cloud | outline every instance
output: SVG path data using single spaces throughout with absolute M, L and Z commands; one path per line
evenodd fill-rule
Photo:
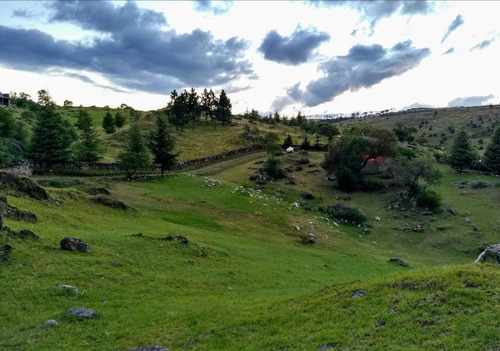
M 447 55 L 453 53 L 455 50 L 453 46 L 452 48 L 448 49 L 445 53 L 444 51 L 444 55 Z
M 227 1 L 221 1 L 201 0 L 193 0 L 195 10 L 201 12 L 210 12 L 216 15 L 224 14 L 228 12 L 233 5 L 233 1 L 225 0 Z
M 280 36 L 275 30 L 268 32 L 261 45 L 258 50 L 264 54 L 265 59 L 276 62 L 291 65 L 298 65 L 307 61 L 311 58 L 313 51 L 319 47 L 323 42 L 327 41 L 331 38 L 327 33 L 319 32 L 314 28 L 302 29 L 298 26 L 293 33 L 287 37 Z
M 483 96 L 472 96 L 460 98 L 456 98 L 456 99 L 450 101 L 448 104 L 449 107 L 468 106 L 478 106 L 482 105 L 489 100 L 495 97 L 494 95 L 490 94 L 491 95 Z
M 428 104 L 420 103 L 416 102 L 403 108 L 402 110 L 416 109 L 421 108 L 433 108 L 434 106 Z
M 140 9 L 135 2 L 131 1 L 126 2 L 122 7 L 116 6 L 112 3 L 107 1 L 84 1 L 73 0 L 69 1 L 58 1 L 50 3 L 46 6 L 53 11 L 53 15 L 49 18 L 53 22 L 70 22 L 84 29 L 92 30 L 109 33 L 113 33 L 139 30 L 158 28 L 167 25 L 167 21 L 162 13 L 146 9 Z
M 86 44 L 76 41 L 57 40 L 50 35 L 38 30 L 15 29 L 0 25 L 0 41 L 9 42 L 9 50 L 0 50 L 0 63 L 16 69 L 38 71 L 53 68 L 72 70 L 84 70 L 101 74 L 113 83 L 122 87 L 155 93 L 167 93 L 172 90 L 192 86 L 213 86 L 226 84 L 241 77 L 255 77 L 251 63 L 243 57 L 250 43 L 235 37 L 225 40 L 215 39 L 212 34 L 198 29 L 186 34 L 179 34 L 172 30 L 165 30 L 160 27 L 167 23 L 163 15 L 150 10 L 139 9 L 132 1 L 119 8 L 108 2 L 64 1 L 48 5 L 55 11 L 51 21 L 69 21 L 83 28 L 104 32 L 109 35 L 94 38 L 91 42 Z
M 318 0 L 309 2 L 317 6 L 323 6 L 327 7 L 334 6 L 347 6 L 357 10 L 368 20 L 370 21 L 372 29 L 379 20 L 386 17 L 389 17 L 395 14 L 401 14 L 410 16 L 420 14 L 429 14 L 433 9 L 435 3 L 425 0 L 400 0 L 386 1 L 376 0 L 354 1 L 350 1 L 340 0 L 336 1 L 326 0 Z
M 454 31 L 460 26 L 465 23 L 464 22 L 462 17 L 463 16 L 459 14 L 453 21 L 449 26 L 447 31 L 443 37 L 441 43 L 443 43 L 450 34 Z
M 426 57 L 431 53 L 428 48 L 417 49 L 413 47 L 411 41 L 406 41 L 397 44 L 390 49 L 386 49 L 379 45 L 357 45 L 351 48 L 346 56 L 334 57 L 321 64 L 319 68 L 323 72 L 324 76 L 309 83 L 303 91 L 297 83 L 287 91 L 287 95 L 292 101 L 301 102 L 310 107 L 322 104 L 349 90 L 353 91 L 365 87 L 370 87 L 388 78 L 400 75 L 415 67 Z
M 15 9 L 12 14 L 12 17 L 16 17 L 29 19 L 34 17 L 35 15 L 27 10 L 19 9 Z
M 480 50 L 485 48 L 491 45 L 495 40 L 495 38 L 490 38 L 492 39 L 485 40 L 480 43 L 479 43 L 470 49 L 470 51 L 476 50 Z

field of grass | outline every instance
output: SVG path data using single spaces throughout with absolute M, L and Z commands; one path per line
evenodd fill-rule
M 470 186 L 479 179 L 477 174 L 456 175 L 443 166 L 445 177 L 438 189 L 446 205 L 453 207 L 457 214 L 427 214 L 389 210 L 387 205 L 396 190 L 388 188 L 380 193 L 354 193 L 347 202 L 319 168 L 323 153 L 310 153 L 310 165 L 291 174 L 297 184 L 289 185 L 280 180 L 258 189 L 248 179 L 266 157 L 261 152 L 163 177 L 140 182 L 121 182 L 105 179 L 83 178 L 65 188 L 47 188 L 55 200 L 44 202 L 6 191 L 9 204 L 37 214 L 38 224 L 6 220 L 5 224 L 15 230 L 26 228 L 41 236 L 37 242 L 2 236 L 0 240 L 14 247 L 10 262 L 0 263 L 0 350 L 118 350 L 156 344 L 175 350 L 324 350 L 329 346 L 339 349 L 384 350 L 411 349 L 472 349 L 496 346 L 499 284 L 497 266 L 471 264 L 481 246 L 498 242 L 500 192 L 498 187 L 476 190 Z M 339 223 L 337 228 L 318 208 L 341 202 L 366 212 L 368 228 Z M 113 197 L 126 203 L 132 208 L 125 211 L 95 204 L 86 190 L 96 186 L 109 188 Z M 73 253 L 59 250 L 59 241 L 66 236 L 81 238 L 91 246 L 93 254 Z M 65 310 L 74 307 L 90 307 L 98 313 L 97 319 L 79 321 L 64 315 Z M 189 245 L 161 239 L 170 234 L 188 237 Z M 312 232 L 318 237 L 315 245 L 304 245 L 300 237 Z M 293 165 L 304 154 L 282 156 L 283 166 Z M 409 263 L 409 268 L 388 263 L 389 257 L 401 257 Z M 56 289 L 58 284 L 75 285 L 81 294 Z M 315 200 L 301 200 L 300 193 L 306 189 L 316 195 Z M 52 329 L 41 326 L 47 319 L 56 319 L 60 324 Z M 482 181 L 496 186 L 498 178 L 481 176 Z M 417 224 L 426 228 L 422 234 L 407 230 Z M 352 294 L 361 289 L 366 296 L 353 300 Z M 291 206 L 296 201 L 303 202 L 301 207 Z M 442 231 L 437 229 L 441 224 L 448 227 Z M 306 201 L 311 210 L 303 209 Z

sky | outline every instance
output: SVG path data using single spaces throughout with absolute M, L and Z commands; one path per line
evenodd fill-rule
M 86 1 L 2 1 L 0 5 L 0 93 L 26 92 L 36 99 L 38 89 L 48 90 L 55 102 L 62 105 L 64 100 L 71 100 L 74 105 L 118 107 L 123 103 L 140 110 L 154 110 L 167 106 L 171 91 L 194 88 L 200 93 L 206 88 L 219 93 L 223 88 L 231 99 L 234 114 L 255 108 L 263 115 L 276 111 L 284 115 L 344 114 L 421 107 L 473 106 L 500 103 L 500 21 L 500 1 L 428 1 L 422 0 L 356 1 Z

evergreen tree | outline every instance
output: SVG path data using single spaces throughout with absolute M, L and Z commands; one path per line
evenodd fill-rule
M 121 112 L 116 112 L 114 119 L 115 123 L 115 125 L 118 129 L 124 126 L 126 121 L 125 116 L 120 113 Z
M 495 132 L 485 152 L 484 157 L 485 165 L 494 172 L 498 174 L 500 173 L 500 127 L 497 127 Z
M 231 122 L 232 113 L 231 112 L 232 106 L 230 100 L 227 96 L 224 90 L 222 90 L 218 100 L 217 107 L 217 118 L 223 125 L 228 124 Z
M 200 115 L 199 114 L 200 110 L 199 105 L 199 98 L 194 88 L 191 88 L 191 89 L 187 96 L 186 107 L 186 109 L 187 119 L 192 122 L 192 125 L 193 131 L 195 126 L 195 122 L 199 119 Z
M 469 141 L 469 137 L 467 133 L 463 127 L 458 133 L 454 140 L 452 147 L 449 161 L 452 167 L 460 172 L 462 172 L 464 168 L 471 167 L 475 161 L 477 157 Z
M 154 157 L 154 162 L 160 165 L 161 172 L 161 176 L 164 177 L 164 171 L 173 169 L 175 165 L 177 154 L 173 152 L 174 148 L 174 142 L 173 138 L 169 132 L 166 119 L 162 116 L 158 116 L 156 120 L 156 129 L 149 135 L 148 145 Z
M 113 117 L 109 111 L 107 111 L 103 119 L 102 126 L 105 131 L 107 134 L 111 134 L 115 132 L 116 130 L 115 125 L 115 121 Z
M 88 112 L 84 110 L 80 110 L 78 115 L 77 118 L 76 127 L 81 131 L 85 130 L 89 128 L 93 125 L 92 119 L 88 113 Z
M 169 122 L 178 130 L 182 130 L 187 121 L 187 117 L 186 108 L 188 97 L 188 93 L 185 89 L 179 96 L 175 89 L 174 91 L 172 91 L 170 96 L 171 100 L 168 105 L 168 110 L 167 110 Z
M 71 145 L 75 138 L 75 134 L 74 130 L 69 123 L 65 123 L 61 116 L 56 112 L 53 105 L 49 104 L 39 109 L 35 126 L 33 132 L 30 149 L 31 149 L 30 156 L 36 163 L 44 165 L 49 165 L 67 161 L 71 158 Z
M 124 151 L 118 155 L 118 161 L 126 172 L 128 178 L 130 179 L 137 170 L 149 168 L 148 167 L 150 164 L 150 155 L 147 149 L 144 139 L 141 134 L 138 126 L 137 121 L 131 125 L 128 138 L 128 143 Z
M 201 97 L 200 107 L 201 111 L 204 115 L 206 124 L 208 124 L 208 119 L 209 119 L 214 122 L 216 122 L 216 117 L 215 119 L 216 113 L 217 103 L 217 99 L 212 89 L 211 88 L 208 92 L 206 88 L 204 91 Z
M 280 114 L 276 111 L 275 110 L 274 116 L 275 117 L 273 117 L 276 123 L 279 123 L 280 121 Z
M 94 162 L 98 161 L 101 157 L 101 151 L 99 148 L 99 143 L 95 129 L 92 120 L 89 115 L 86 111 L 81 111 L 78 117 L 77 127 L 80 131 L 80 140 L 76 144 L 74 148 L 73 157 L 75 161 L 86 162 Z
M 283 148 L 287 148 L 293 146 L 293 140 L 290 134 L 288 134 L 284 141 L 283 146 L 282 144 Z

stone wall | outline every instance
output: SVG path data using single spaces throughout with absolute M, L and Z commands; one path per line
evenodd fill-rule
M 205 157 L 195 159 L 180 161 L 176 163 L 175 170 L 179 170 L 187 167 L 206 163 L 253 151 L 264 149 L 263 145 L 254 145 L 228 151 Z M 94 163 L 84 162 L 66 162 L 68 163 L 54 165 L 54 168 L 65 169 L 90 170 L 121 170 L 119 163 L 102 163 L 98 162 Z M 6 168 L 0 168 L 4 171 L 25 175 L 33 175 L 34 165 L 28 161 L 16 161 L 9 164 Z M 151 165 L 151 171 L 159 171 L 160 169 L 158 165 Z

